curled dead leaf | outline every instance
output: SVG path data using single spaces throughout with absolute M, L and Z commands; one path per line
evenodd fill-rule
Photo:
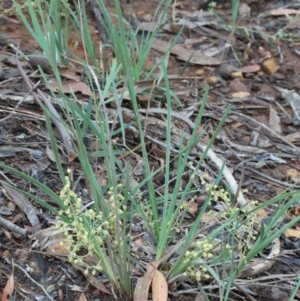
M 11 274 L 8 279 L 6 284 L 3 290 L 1 297 L 1 301 L 9 301 L 8 295 L 9 296 L 11 296 L 13 292 L 14 288 L 14 278 L 13 274 Z
M 163 273 L 157 270 L 156 270 L 153 277 L 152 284 L 152 297 L 153 301 L 167 301 L 168 297 L 168 285 L 165 277 Z
M 151 282 L 152 282 L 153 277 L 157 267 L 153 266 L 151 263 L 147 265 L 147 271 L 145 275 L 139 278 L 138 278 L 136 286 L 134 292 L 134 296 L 133 300 L 136 301 L 147 301 L 148 299 L 148 294 Z

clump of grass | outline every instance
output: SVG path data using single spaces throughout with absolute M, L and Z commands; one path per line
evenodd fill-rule
M 262 205 L 253 204 L 252 208 L 239 208 L 232 204 L 233 197 L 221 187 L 222 169 L 213 181 L 209 182 L 198 174 L 206 155 L 226 117 L 222 119 L 201 157 L 194 165 L 189 164 L 191 151 L 204 135 L 198 132 L 204 112 L 208 94 L 206 90 L 189 140 L 185 139 L 186 133 L 181 132 L 179 147 L 176 154 L 172 154 L 172 93 L 167 75 L 168 53 L 156 65 L 160 66 L 158 74 L 154 74 L 155 67 L 146 71 L 142 68 L 151 48 L 151 41 L 157 33 L 144 34 L 143 39 L 139 40 L 138 35 L 123 18 L 120 2 L 116 0 L 116 22 L 112 22 L 112 18 L 103 1 L 95 0 L 103 15 L 104 26 L 115 56 L 105 74 L 99 65 L 100 54 L 93 45 L 83 1 L 77 1 L 74 12 L 65 1 L 54 0 L 37 2 L 35 7 L 27 0 L 29 20 L 17 5 L 17 10 L 22 20 L 34 38 L 40 45 L 58 83 L 62 83 L 59 67 L 60 62 L 66 64 L 76 58 L 85 71 L 86 80 L 93 89 L 94 94 L 84 103 L 74 95 L 67 95 L 62 91 L 51 94 L 62 113 L 60 121 L 73 138 L 81 174 L 88 192 L 88 200 L 83 201 L 73 187 L 70 170 L 64 168 L 59 149 L 60 143 L 55 136 L 52 122 L 56 117 L 43 105 L 49 137 L 59 173 L 62 187 L 60 193 L 56 193 L 35 179 L 13 168 L 0 164 L 1 168 L 14 173 L 30 182 L 51 198 L 56 204 L 51 206 L 44 200 L 29 192 L 22 192 L 56 216 L 58 228 L 65 231 L 65 239 L 62 243 L 70 248 L 69 261 L 84 267 L 85 274 L 103 274 L 110 282 L 116 295 L 131 298 L 134 284 L 132 268 L 140 258 L 132 249 L 134 242 L 131 236 L 134 222 L 142 223 L 144 232 L 152 238 L 155 255 L 145 261 L 161 260 L 176 244 L 178 252 L 162 268 L 169 282 L 174 282 L 182 276 L 199 282 L 213 278 L 219 286 L 219 293 L 225 301 L 229 294 L 233 283 L 245 266 L 287 228 L 278 228 L 278 215 L 282 214 L 296 202 L 296 196 L 292 193 L 279 196 Z M 135 85 L 140 78 L 158 78 L 165 92 L 166 107 L 165 154 L 163 166 L 153 169 L 145 138 L 145 128 L 140 114 Z M 132 187 L 130 166 L 119 157 L 129 154 L 125 131 L 135 126 L 140 146 L 139 154 L 144 167 L 144 178 Z M 70 24 L 80 32 L 85 49 L 85 59 L 79 58 L 71 53 L 66 42 Z M 257 211 L 272 204 L 279 204 L 278 209 L 267 226 L 261 231 L 256 231 L 254 221 Z M 200 194 L 207 196 L 193 221 L 187 225 L 188 206 L 185 200 Z M 214 202 L 222 204 L 224 210 L 219 213 L 210 213 L 218 222 L 209 232 L 201 222 Z M 130 101 L 129 105 L 135 118 L 128 123 L 123 120 L 122 105 L 125 93 Z M 164 172 L 163 193 L 159 195 L 155 185 L 155 175 Z M 96 149 L 91 155 L 84 142 L 87 137 L 95 141 Z M 101 185 L 97 169 L 100 165 L 105 172 L 106 183 Z M 171 166 L 176 162 L 177 174 L 171 185 Z M 182 180 L 189 170 L 192 174 L 182 189 Z M 161 7 L 164 13 L 172 1 L 162 2 Z M 46 75 L 40 69 L 43 81 L 51 88 Z M 109 115 L 111 104 L 115 107 L 113 119 Z M 46 5 L 50 9 L 46 13 L 42 5 Z
M 119 245 L 116 241 L 111 239 L 118 235 L 117 231 L 126 226 L 121 219 L 127 209 L 124 203 L 124 197 L 121 192 L 122 185 L 120 183 L 117 187 L 109 189 L 108 193 L 108 198 L 105 200 L 109 209 L 108 219 L 101 211 L 96 212 L 93 204 L 84 205 L 82 199 L 71 189 L 70 176 L 71 170 L 68 168 L 65 184 L 59 196 L 63 203 L 65 209 L 61 208 L 58 213 L 58 220 L 56 227 L 65 233 L 65 239 L 61 244 L 66 246 L 71 250 L 68 256 L 69 261 L 85 268 L 84 274 L 91 274 L 95 275 L 100 272 L 104 273 L 110 280 L 114 279 L 113 270 L 111 264 L 107 266 L 109 259 L 105 250 L 109 247 L 114 254 L 118 252 Z M 99 262 L 88 262 L 93 258 Z M 118 281 L 116 278 L 116 288 Z M 106 244 L 110 242 L 109 246 Z M 120 262 L 115 263 L 120 264 Z

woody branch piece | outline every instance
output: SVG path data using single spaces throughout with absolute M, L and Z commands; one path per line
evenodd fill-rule
M 69 132 L 65 128 L 63 124 L 60 120 L 60 117 L 58 112 L 51 102 L 48 96 L 43 92 L 39 89 L 36 89 L 34 85 L 31 81 L 22 67 L 18 58 L 18 50 L 17 50 L 16 60 L 18 69 L 24 81 L 30 90 L 30 92 L 33 96 L 35 100 L 41 107 L 44 106 L 48 108 L 52 115 L 51 117 L 52 121 L 56 127 L 62 139 L 69 161 L 73 161 L 76 156 L 72 141 L 73 140 Z M 16 47 L 12 46 L 14 49 Z

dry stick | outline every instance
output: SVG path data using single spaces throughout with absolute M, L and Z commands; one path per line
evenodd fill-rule
M 90 0 L 89 3 L 90 6 L 94 16 L 96 27 L 98 31 L 100 39 L 100 48 L 99 46 L 100 54 L 100 60 L 101 68 L 105 73 L 107 70 L 106 71 L 107 67 L 106 61 L 109 60 L 109 54 L 107 50 L 106 46 L 109 45 L 109 38 L 107 34 L 105 29 L 106 27 L 105 20 L 105 16 L 104 18 L 103 14 L 99 8 L 99 6 L 95 0 Z
M 253 173 L 258 175 L 258 177 L 262 178 L 262 181 L 268 182 L 266 183 L 272 182 L 272 184 L 276 186 L 277 185 L 281 187 L 291 187 L 295 189 L 300 189 L 300 185 L 292 184 L 287 182 L 281 181 L 279 180 L 262 173 L 246 165 L 244 168 L 247 170 L 252 172 Z
M 241 117 L 247 120 L 247 124 L 246 122 L 243 123 L 249 126 L 249 122 L 259 127 L 266 132 L 271 136 L 280 140 L 290 146 L 294 149 L 297 150 L 298 153 L 300 153 L 300 148 L 295 145 L 280 135 L 278 134 L 266 125 L 262 123 L 261 123 L 254 119 L 248 116 L 241 113 L 232 111 L 231 113 L 238 116 L 239 117 Z M 229 118 L 234 120 L 236 119 L 232 116 L 229 116 Z
M 264 286 L 267 281 L 270 285 L 271 283 L 278 284 L 279 281 L 283 281 L 290 282 L 290 284 L 293 280 L 295 285 L 298 278 L 298 275 L 294 273 L 289 274 L 285 274 L 281 273 L 282 274 L 274 274 L 262 276 L 258 278 L 251 278 L 240 280 L 242 279 L 237 279 L 236 281 L 239 285 L 254 286 L 252 285 L 259 286 Z M 272 280 L 269 283 L 268 281 Z
M 73 140 L 70 134 L 66 131 L 64 125 L 60 122 L 60 118 L 59 114 L 55 108 L 46 94 L 39 89 L 37 89 L 38 94 L 41 98 L 46 106 L 54 116 L 54 118 L 52 118 L 52 120 L 59 132 L 62 139 L 69 158 L 73 158 L 76 157 L 75 150 L 74 150 L 72 142 Z M 36 97 L 34 91 L 33 93 L 34 97 Z
M 20 227 L 5 219 L 1 217 L 0 218 L 0 225 L 9 230 L 18 234 L 23 235 L 21 236 L 26 236 L 28 231 L 27 230 Z
M 41 90 L 37 89 L 37 93 L 33 91 L 35 87 L 25 72 L 20 63 L 18 57 L 18 53 L 17 51 L 16 60 L 18 69 L 21 75 L 21 76 L 27 85 L 35 99 L 38 104 L 42 107 L 42 102 L 40 101 L 40 97 L 42 100 L 44 105 L 47 107 L 54 117 L 51 118 L 53 123 L 54 123 L 59 132 L 62 139 L 69 158 L 73 158 L 76 157 L 74 147 L 73 149 L 72 139 L 71 135 L 66 131 L 64 125 L 60 122 L 60 118 L 59 114 L 47 96 Z
M 107 44 L 108 42 L 108 37 L 105 31 L 105 24 L 103 16 L 99 7 L 95 0 L 90 0 L 89 3 L 90 6 L 92 10 L 95 20 L 96 27 L 99 33 L 102 44 Z
M 276 238 L 272 243 L 272 247 L 270 252 L 268 256 L 264 259 L 260 259 L 254 260 L 254 263 L 249 263 L 241 273 L 240 277 L 245 278 L 254 276 L 262 273 L 270 269 L 274 265 L 275 261 L 275 260 L 280 254 L 280 242 L 279 238 Z
M 1 108 L 1 105 L 0 108 L 0 113 L 7 113 L 12 115 L 9 117 L 15 116 L 13 117 L 20 116 L 30 118 L 36 120 L 40 120 L 45 121 L 45 119 L 41 114 L 35 113 L 26 109 L 18 109 L 7 107 L 4 109 Z
M 8 119 L 15 114 L 16 111 L 23 102 L 25 98 L 26 97 L 21 97 L 21 98 L 17 104 L 14 108 L 12 112 L 11 112 L 5 117 L 1 119 L 0 118 L 0 122 L 2 122 Z
M 2 93 L 0 93 L 0 100 L 7 101 L 13 101 L 25 103 L 30 103 L 30 104 L 34 103 L 34 99 L 32 95 L 25 96 L 13 95 Z M 16 108 L 18 106 L 17 104 Z

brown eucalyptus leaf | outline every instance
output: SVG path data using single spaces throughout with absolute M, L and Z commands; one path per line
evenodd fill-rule
M 17 205 L 26 215 L 31 225 L 35 231 L 36 232 L 40 230 L 41 229 L 41 225 L 39 219 L 37 215 L 37 209 L 35 208 L 27 197 L 11 187 L 7 185 L 2 183 L 3 186 L 9 199 Z
M 170 48 L 171 43 L 158 39 L 154 39 L 151 47 L 158 51 L 164 53 L 168 51 L 170 49 L 170 53 L 176 55 L 179 60 L 185 61 L 191 63 L 191 64 L 202 65 L 211 66 L 218 65 L 222 62 L 220 60 L 206 55 L 200 51 L 199 50 L 189 49 L 186 48 L 185 45 L 178 44 L 172 45 L 174 46 Z
M 9 296 L 11 296 L 13 294 L 14 288 L 14 278 L 13 274 L 11 274 L 8 279 L 2 293 L 1 297 L 1 301 L 9 301 L 8 295 Z
M 60 86 L 58 83 L 53 83 L 51 84 L 51 88 L 56 92 L 62 91 L 64 93 L 70 94 L 79 92 L 83 95 L 88 96 L 92 96 L 93 94 L 93 93 L 90 88 L 87 84 L 83 82 L 69 81 L 64 83 L 63 83 L 61 87 Z
M 163 273 L 157 270 L 156 270 L 153 277 L 152 284 L 152 297 L 153 301 L 167 301 L 168 297 L 168 284 L 165 277 Z
M 60 74 L 60 75 L 64 77 L 65 78 L 72 80 L 76 82 L 80 82 L 81 78 L 81 76 L 73 69 L 65 67 L 61 67 L 59 68 Z
M 162 257 L 161 259 L 157 261 L 151 262 L 147 265 L 147 271 L 145 275 L 139 278 L 138 278 L 134 292 L 133 297 L 133 301 L 146 301 L 148 300 L 148 296 L 150 285 L 153 279 L 153 277 L 158 267 L 163 259 Z
M 151 283 L 156 270 L 156 267 L 150 263 L 150 264 L 147 265 L 147 271 L 145 275 L 139 278 L 138 278 L 136 286 L 134 292 L 134 296 L 133 300 L 136 301 L 147 301 L 148 299 L 148 294 L 150 286 Z

